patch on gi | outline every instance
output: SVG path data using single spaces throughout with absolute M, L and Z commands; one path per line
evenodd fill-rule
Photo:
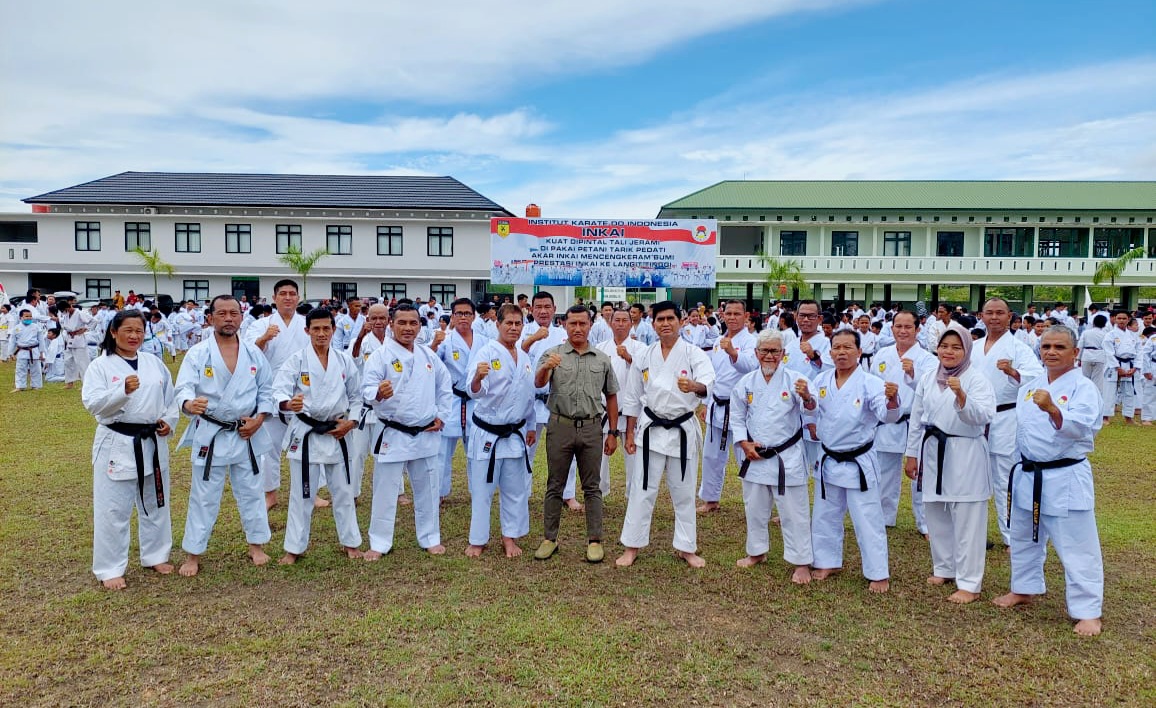
M 878 370 L 881 374 L 882 373 L 886 371 L 886 363 L 881 361 L 878 365 Z
M 113 376 L 111 380 L 111 383 L 116 383 L 120 381 L 121 380 L 119 376 Z
M 401 373 L 403 370 L 403 366 L 399 359 L 393 359 L 392 366 L 396 373 Z
M 825 387 L 820 387 L 819 392 L 819 397 L 821 398 L 825 398 L 827 394 L 827 388 Z
M 460 356 L 459 351 L 455 349 L 455 350 L 452 351 L 452 359 L 457 362 L 460 358 Z
M 746 395 L 746 403 L 749 405 L 753 404 L 753 392 L 748 392 Z
M 427 362 L 425 366 L 427 369 L 427 371 L 432 371 L 433 367 L 431 362 Z
M 642 379 L 644 383 L 648 382 L 649 376 L 648 374 L 649 370 L 647 367 L 647 369 L 643 369 L 641 372 Z
M 1066 396 L 1060 396 L 1058 400 L 1058 405 L 1061 406 L 1065 406 L 1068 402 L 1069 398 Z
M 257 368 L 256 366 L 252 366 L 251 365 L 250 370 L 251 375 L 256 376 L 257 372 Z
M 308 372 L 300 372 L 300 381 L 303 386 L 310 386 L 310 376 Z
M 858 407 L 857 408 L 861 406 L 861 400 L 857 398 L 853 403 L 854 407 Z
M 1024 400 L 1025 401 L 1030 401 L 1032 398 L 1035 391 L 1033 390 L 1029 390 L 1026 394 Z
M 788 362 L 789 360 L 789 355 L 785 354 L 784 353 L 782 360 L 782 361 L 784 364 Z
M 789 395 L 788 391 L 782 391 L 781 394 L 781 398 L 784 402 L 785 401 L 789 400 Z M 748 403 L 750 402 L 749 400 Z
M 501 369 L 501 361 L 498 359 L 493 359 L 490 363 L 491 368 L 496 371 Z
M 204 369 L 204 376 L 207 378 L 213 378 L 214 374 L 213 375 L 213 370 L 211 365 L 206 365 Z
M 491 452 L 493 445 L 493 441 L 487 441 L 484 446 L 483 450 L 483 454 L 488 454 Z

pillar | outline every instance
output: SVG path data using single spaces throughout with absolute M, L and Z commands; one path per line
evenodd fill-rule
M 819 283 L 815 283 L 813 287 L 814 294 L 814 298 L 816 302 L 820 303 L 820 308 L 822 308 L 822 285 Z
M 917 284 L 916 302 L 927 302 L 927 286 L 921 284 Z M 931 307 L 934 308 L 934 302 Z
M 862 304 L 864 310 L 868 310 L 875 300 L 874 285 L 869 283 L 865 285 L 864 301 Z
M 883 296 L 884 306 L 889 309 L 892 303 L 892 285 L 889 283 L 885 283 L 883 286 Z
M 846 296 L 846 283 L 839 283 L 837 286 L 837 292 L 835 306 L 837 311 L 845 307 L 847 299 Z
M 1139 293 L 1139 286 L 1121 286 L 1121 303 L 1123 307 L 1131 312 L 1135 311 L 1138 305 Z
M 1021 311 L 1026 311 L 1028 305 L 1032 304 L 1034 297 L 1034 287 L 1031 285 L 1023 285 L 1022 288 L 1023 293 L 1022 295 L 1023 301 Z
M 974 313 L 980 309 L 985 298 L 985 286 L 981 285 L 971 284 L 969 290 L 969 311 Z
M 936 309 L 940 301 L 939 290 L 939 284 L 932 284 L 930 287 L 930 299 L 929 308 L 932 312 Z

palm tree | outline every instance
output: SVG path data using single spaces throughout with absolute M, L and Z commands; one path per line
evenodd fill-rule
M 1145 251 L 1143 247 L 1137 247 L 1126 252 L 1114 259 L 1103 261 L 1097 264 L 1093 279 L 1093 284 L 1098 285 L 1106 279 L 1110 281 L 1111 285 L 1115 287 L 1115 278 L 1120 276 L 1133 260 L 1144 257 Z
M 330 254 L 327 249 L 319 248 L 307 254 L 303 253 L 300 248 L 291 245 L 286 253 L 280 256 L 278 259 L 302 278 L 302 300 L 307 299 L 307 288 L 306 283 L 308 275 L 320 259 Z
M 760 250 L 756 255 L 761 266 L 766 269 L 765 278 L 768 288 L 772 290 L 782 287 L 794 289 L 802 289 L 807 285 L 801 271 L 801 264 L 795 260 L 781 260 L 767 254 Z
M 154 285 L 152 294 L 154 298 L 159 297 L 158 275 L 162 273 L 171 278 L 175 273 L 175 269 L 173 265 L 163 260 L 160 255 L 158 250 L 154 249 L 150 252 L 137 245 L 131 251 L 138 259 L 143 267 L 152 274 Z

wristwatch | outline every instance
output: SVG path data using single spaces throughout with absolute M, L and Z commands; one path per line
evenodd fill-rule
M 616 429 L 614 430 L 609 430 L 607 434 L 611 436 L 618 437 L 620 436 L 620 431 Z

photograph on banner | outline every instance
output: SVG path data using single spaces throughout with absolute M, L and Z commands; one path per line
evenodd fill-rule
M 656 220 L 606 220 L 511 218 L 492 218 L 491 223 L 491 282 L 502 284 L 580 286 L 711 288 L 715 286 L 715 266 L 717 250 L 717 221 L 708 219 Z

